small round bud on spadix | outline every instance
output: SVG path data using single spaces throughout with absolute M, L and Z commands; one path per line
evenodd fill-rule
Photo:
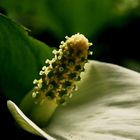
M 35 100 L 35 102 L 39 103 L 43 101 L 45 97 L 46 98 L 52 100 L 59 104 L 64 103 L 67 99 L 72 97 L 72 92 L 77 89 L 76 83 L 81 79 L 80 75 L 84 70 L 85 63 L 88 63 L 89 47 L 92 45 L 84 35 L 78 33 L 70 37 L 66 37 L 66 42 L 62 41 L 59 47 L 59 50 L 55 50 L 53 51 L 54 57 L 52 60 L 46 60 L 46 66 L 43 66 L 42 70 L 40 72 L 40 79 L 34 81 L 35 86 L 33 90 L 33 96 L 32 96 Z

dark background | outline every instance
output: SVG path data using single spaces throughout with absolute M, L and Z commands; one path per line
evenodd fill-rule
M 63 33 L 57 34 L 50 26 L 45 25 L 40 26 L 34 23 L 38 17 L 31 9 L 32 5 L 28 6 L 27 10 L 22 9 L 20 4 L 18 5 L 15 0 L 5 3 L 0 1 L 0 12 L 8 16 L 13 19 L 20 24 L 21 24 L 30 29 L 31 29 L 30 35 L 44 42 L 51 47 L 56 47 L 58 48 L 60 41 L 64 40 L 65 35 L 71 36 L 73 34 L 78 32 L 83 33 L 88 37 L 89 41 L 93 43 L 92 51 L 93 49 L 93 55 L 88 58 L 90 59 L 112 63 L 123 66 L 136 71 L 140 72 L 140 8 L 139 10 L 140 4 L 138 4 L 135 8 L 131 8 L 131 3 L 125 11 L 117 11 L 116 18 L 113 17 L 111 11 L 105 14 L 109 14 L 114 18 L 109 18 L 108 20 L 102 21 L 96 19 L 102 19 L 101 15 L 102 17 L 107 15 L 102 15 L 97 13 L 102 10 L 103 4 L 101 7 L 95 2 L 97 5 L 96 11 L 89 12 L 90 17 L 94 16 L 95 12 L 96 17 L 88 20 L 96 20 L 93 22 L 99 22 L 102 26 L 92 25 L 89 24 L 94 31 L 89 33 L 87 29 L 87 33 L 85 29 L 82 25 L 80 29 L 76 28 L 73 30 L 74 26 L 70 26 L 68 21 L 64 17 L 60 12 L 58 17 L 57 12 L 60 10 L 53 9 L 53 14 L 56 14 L 57 22 L 60 17 L 60 21 L 64 24 L 64 28 L 62 28 Z M 5 139 L 3 140 L 9 139 L 18 140 L 20 139 L 41 140 L 45 139 L 38 136 L 36 136 L 16 127 L 15 122 L 8 110 L 6 104 L 7 99 L 1 90 L 0 96 L 1 94 L 0 101 L 0 131 L 1 137 L 0 139 Z M 57 7 L 57 3 L 56 5 L 48 1 L 48 7 L 51 6 Z M 77 16 L 77 22 L 81 19 Z M 92 26 L 96 26 L 98 27 L 94 29 Z M 13 9 L 11 8 L 14 4 L 15 6 Z M 117 0 L 118 3 L 122 1 Z M 46 15 L 44 18 L 48 18 Z M 76 21 L 75 21 L 71 23 L 76 23 Z M 60 8 L 63 9 L 63 6 Z M 77 7 L 78 10 L 78 4 Z M 65 12 L 62 13 L 65 14 Z M 21 8 L 21 13 L 20 11 Z

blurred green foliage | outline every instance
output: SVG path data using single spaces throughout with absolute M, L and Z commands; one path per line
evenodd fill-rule
M 122 62 L 124 61 L 130 63 L 126 59 L 135 61 L 136 60 L 139 64 L 140 58 L 136 56 L 136 52 L 140 51 L 138 42 L 138 38 L 136 34 L 140 31 L 140 29 L 138 26 L 140 20 L 134 22 L 134 25 L 127 26 L 136 19 L 140 19 L 140 0 L 59 0 L 55 1 L 51 0 L 25 0 L 21 1 L 17 0 L 0 0 L 0 6 L 6 14 L 17 22 L 21 24 L 32 31 L 28 32 L 36 38 L 46 43 L 51 46 L 58 47 L 61 40 L 64 40 L 65 35 L 70 36 L 78 32 L 83 33 L 90 41 L 94 43 L 94 48 L 93 46 L 94 53 L 93 57 L 89 59 L 97 59 L 103 61 L 114 63 L 125 66 L 129 68 L 130 65 Z M 130 26 L 133 26 L 132 30 L 129 33 Z M 126 31 L 122 30 L 127 27 Z M 127 46 L 127 50 L 123 48 Z M 110 40 L 114 40 L 111 42 L 110 44 Z M 137 68 L 133 70 L 138 70 Z
M 14 22 L 6 17 L 2 15 L 0 15 L 0 69 L 0 88 L 3 93 L 10 99 L 13 100 L 17 103 L 19 103 L 22 98 L 24 97 L 24 95 L 32 89 L 33 85 L 32 81 L 39 76 L 38 74 L 41 68 L 44 64 L 46 59 L 52 57 L 52 53 L 50 52 L 53 50 L 43 43 L 29 36 L 28 35 L 26 30 L 22 26 L 18 25 Z
M 65 36 L 74 34 L 78 32 L 85 34 L 90 39 L 93 35 L 98 34 L 103 27 L 108 26 L 108 24 L 115 24 L 124 21 L 127 15 L 128 16 L 131 12 L 138 14 L 138 12 L 134 12 L 138 9 L 139 0 L 59 0 L 55 1 L 51 0 L 25 0 L 21 1 L 17 0 L 1 0 L 0 3 L 1 7 L 3 7 L 6 11 L 8 15 L 34 32 L 40 32 L 44 30 L 52 31 L 53 36 L 54 34 L 57 38 L 61 39 Z

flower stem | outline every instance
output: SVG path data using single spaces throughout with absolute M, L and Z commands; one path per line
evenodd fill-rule
M 32 97 L 32 91 L 30 92 L 26 95 L 22 101 L 19 106 L 22 111 L 33 121 L 40 127 L 42 127 L 46 126 L 49 120 L 55 111 L 58 105 L 55 101 L 51 100 L 50 100 L 46 98 L 45 99 L 42 103 L 35 103 L 33 98 Z

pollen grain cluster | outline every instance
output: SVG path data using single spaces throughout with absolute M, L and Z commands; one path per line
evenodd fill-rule
M 60 104 L 64 103 L 68 98 L 72 97 L 72 95 L 73 91 L 77 90 L 76 84 L 78 80 L 79 82 L 81 78 L 80 75 L 84 70 L 84 64 L 88 62 L 89 48 L 92 45 L 84 35 L 78 33 L 70 37 L 66 37 L 66 42 L 62 41 L 59 47 L 59 50 L 55 50 L 53 51 L 54 57 L 50 60 L 46 60 L 46 64 L 42 69 L 40 72 L 40 79 L 38 80 L 35 79 L 33 83 L 35 85 L 33 90 L 32 97 L 36 99 L 34 100 L 37 102 L 41 102 L 46 98 L 53 100 Z

